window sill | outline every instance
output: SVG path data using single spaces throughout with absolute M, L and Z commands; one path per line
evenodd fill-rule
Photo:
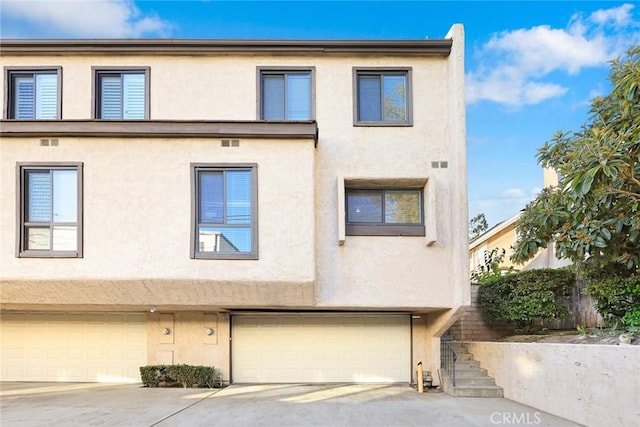
M 353 225 L 347 224 L 345 232 L 349 236 L 425 236 L 425 225 Z
M 372 122 L 354 122 L 353 126 L 356 127 L 412 127 L 414 123 L 410 122 L 381 122 L 376 121 Z
M 71 252 L 52 252 L 48 251 L 44 252 L 36 251 L 22 251 L 17 254 L 17 258 L 82 258 L 82 255 L 75 251 Z
M 247 254 L 232 254 L 218 255 L 214 255 L 203 253 L 197 253 L 191 258 L 198 260 L 258 260 L 258 255 L 253 253 Z

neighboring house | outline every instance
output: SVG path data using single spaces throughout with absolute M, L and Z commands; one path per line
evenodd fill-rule
M 2 40 L 0 46 L 4 85 L 4 109 L 0 132 L 1 190 L 1 381 L 140 381 L 138 367 L 149 364 L 190 364 L 215 366 L 227 383 L 292 382 L 411 382 L 419 360 L 434 373 L 439 366 L 439 338 L 469 303 L 467 237 L 466 145 L 462 25 L 456 25 L 440 40 Z
M 519 270 L 521 266 L 516 265 L 509 259 L 513 252 L 512 246 L 516 241 L 515 223 L 522 213 L 521 211 L 492 227 L 474 239 L 469 244 L 470 271 L 475 271 L 480 265 L 484 266 L 485 258 L 493 250 L 497 249 L 501 254 L 503 250 L 505 254 L 503 260 L 500 264 L 500 268 L 504 272 L 511 270 Z
M 521 210 L 509 218 L 495 225 L 469 243 L 470 273 L 485 265 L 485 258 L 492 250 L 497 250 L 500 255 L 504 249 L 504 258 L 500 264 L 500 268 L 503 274 L 525 270 L 548 268 L 561 268 L 571 265 L 571 260 L 556 257 L 555 246 L 551 241 L 547 248 L 539 250 L 535 257 L 522 264 L 514 264 L 510 258 L 514 252 L 512 247 L 517 241 L 516 223 L 525 210 Z M 488 324 L 485 320 L 482 309 L 477 300 L 480 284 L 471 282 L 471 304 L 454 324 L 448 332 L 455 338 L 462 341 L 468 341 L 492 339 L 512 333 L 515 327 L 513 324 L 502 322 Z M 576 284 L 572 305 L 572 313 L 563 321 L 554 320 L 546 326 L 557 329 L 564 328 L 573 329 L 579 324 L 584 325 L 599 326 L 603 321 L 593 308 L 593 302 L 590 297 L 582 294 L 581 290 L 584 285 L 581 281 Z M 543 185 L 546 187 L 558 185 L 559 180 L 555 170 L 543 168 Z
M 539 251 L 534 258 L 522 264 L 514 264 L 510 258 L 514 252 L 512 246 L 516 243 L 517 239 L 515 224 L 525 210 L 521 210 L 509 218 L 495 225 L 473 240 L 469 244 L 470 271 L 475 271 L 480 265 L 484 265 L 485 256 L 495 249 L 501 253 L 503 249 L 505 253 L 504 260 L 500 263 L 500 267 L 503 272 L 545 268 L 559 268 L 567 266 L 571 264 L 569 260 L 557 258 L 555 254 L 555 247 L 552 242 L 546 248 Z M 558 185 L 558 178 L 557 174 L 554 170 L 547 168 L 543 168 L 543 183 L 544 187 L 554 186 Z

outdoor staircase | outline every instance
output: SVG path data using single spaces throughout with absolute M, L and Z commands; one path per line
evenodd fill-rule
M 502 387 L 496 385 L 494 378 L 487 375 L 486 369 L 481 368 L 479 362 L 473 359 L 473 355 L 467 351 L 464 343 L 455 341 L 447 341 L 447 343 L 456 354 L 455 369 L 455 387 L 450 373 L 447 369 L 442 368 L 443 391 L 455 397 L 504 397 L 504 393 Z

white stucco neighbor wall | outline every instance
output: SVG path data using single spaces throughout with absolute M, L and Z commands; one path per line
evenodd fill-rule
M 467 344 L 469 350 L 480 363 L 504 390 L 504 397 L 588 426 L 637 426 L 640 419 L 640 346 L 516 343 L 474 342 Z

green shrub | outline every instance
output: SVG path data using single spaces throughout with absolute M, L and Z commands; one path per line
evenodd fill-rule
M 622 318 L 628 313 L 632 313 L 636 311 L 640 311 L 640 274 L 633 274 L 627 277 L 613 276 L 605 278 L 597 278 L 591 279 L 589 285 L 585 288 L 584 292 L 593 297 L 596 301 L 595 306 L 598 312 L 607 320 L 613 320 L 616 318 Z
M 152 365 L 140 367 L 141 379 L 145 387 L 168 387 L 181 386 L 187 388 L 197 387 L 200 388 L 211 388 L 221 385 L 213 367 L 203 366 L 181 365 Z
M 482 306 L 485 317 L 490 322 L 496 322 L 501 321 L 514 322 L 521 328 L 531 329 L 535 320 L 543 319 L 564 318 L 569 312 L 572 293 L 576 280 L 575 273 L 566 269 L 538 269 L 524 271 L 490 279 L 481 284 L 478 293 L 478 302 Z
M 622 324 L 632 333 L 640 333 L 640 310 L 636 310 L 634 311 L 625 313 L 621 320 Z
M 165 380 L 164 379 L 166 374 L 166 366 L 144 366 L 140 368 L 141 378 L 142 382 L 145 387 L 158 387 L 161 379 Z

